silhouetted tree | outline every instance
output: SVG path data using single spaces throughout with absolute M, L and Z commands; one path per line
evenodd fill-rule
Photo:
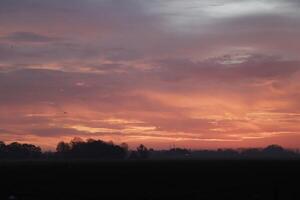
M 0 141 L 0 158 L 3 158 L 5 155 L 6 146 L 4 142 Z
M 127 154 L 127 150 L 123 147 L 116 145 L 115 145 L 111 142 L 109 143 L 99 140 L 88 139 L 86 142 L 79 138 L 75 138 L 68 144 L 69 143 L 60 142 L 57 147 L 57 151 L 59 155 L 66 158 L 67 157 L 75 159 L 120 159 L 124 158 Z
M 296 156 L 296 153 L 289 150 L 287 150 L 280 146 L 275 144 L 271 145 L 270 145 L 262 150 L 262 152 L 265 157 L 274 158 L 282 159 L 287 158 L 292 158 Z
M 52 160 L 57 158 L 57 153 L 50 151 L 46 151 L 43 153 L 43 157 L 44 159 L 48 159 Z
M 67 157 L 69 155 L 71 148 L 69 144 L 64 142 L 60 142 L 57 144 L 56 151 L 58 155 L 58 156 L 63 157 Z
M 31 144 L 22 144 L 22 147 L 25 152 L 26 152 L 26 156 L 30 157 L 31 158 L 36 158 L 40 157 L 42 153 L 41 148 Z
M 241 156 L 245 158 L 257 159 L 262 158 L 262 154 L 260 149 L 254 148 L 249 148 L 251 149 L 246 149 L 241 152 Z
M 21 144 L 17 142 L 13 142 L 5 147 L 6 155 L 5 157 L 9 158 L 22 159 L 29 159 L 38 158 L 42 155 L 41 148 L 31 144 Z
M 129 156 L 128 159 L 131 160 L 135 160 L 139 159 L 139 157 L 136 151 L 131 151 Z
M 169 154 L 170 153 L 174 155 L 178 155 L 179 157 L 179 155 L 183 156 L 187 156 L 190 155 L 191 152 L 189 150 L 180 148 L 173 148 L 169 150 Z
M 120 146 L 127 151 L 129 150 L 129 145 L 126 143 L 121 143 Z
M 49 159 L 65 158 L 78 159 L 125 159 L 123 158 L 132 159 L 148 159 L 151 155 L 151 158 L 164 159 L 184 159 L 188 158 L 199 159 L 300 159 L 299 152 L 286 149 L 278 145 L 270 145 L 265 148 L 253 148 L 240 150 L 229 149 L 207 150 L 196 150 L 194 151 L 182 148 L 173 148 L 169 150 L 159 150 L 149 149 L 142 144 L 137 147 L 135 151 L 130 151 L 129 155 L 129 148 L 128 144 L 124 143 L 116 145 L 112 142 L 106 142 L 99 140 L 89 139 L 85 141 L 77 137 L 68 142 L 59 142 L 56 148 L 56 152 L 42 152 L 40 147 L 30 144 L 23 144 L 16 142 L 6 144 L 0 140 L 0 159 L 38 159 L 42 158 Z
M 148 158 L 150 153 L 149 152 L 147 148 L 142 144 L 138 146 L 137 149 L 137 153 L 139 158 L 142 159 L 146 159 Z
M 81 143 L 84 143 L 84 140 L 79 137 L 74 137 L 70 142 L 70 146 L 72 147 L 77 145 Z
M 5 143 L 2 141 L 0 141 L 0 150 L 1 150 L 5 147 Z
M 263 152 L 273 154 L 279 153 L 279 154 L 283 152 L 285 152 L 284 148 L 278 145 L 274 144 L 270 145 L 263 149 Z
M 229 149 L 218 149 L 218 151 L 216 153 L 216 157 L 222 159 L 235 159 L 239 157 L 240 156 L 239 152 L 235 151 L 237 150 Z

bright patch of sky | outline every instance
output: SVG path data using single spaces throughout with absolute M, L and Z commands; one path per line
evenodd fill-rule
M 182 29 L 188 27 L 192 27 L 204 25 L 212 23 L 215 20 L 221 20 L 225 18 L 233 18 L 246 16 L 264 14 L 262 15 L 273 14 L 281 14 L 288 13 L 286 14 L 296 13 L 297 8 L 293 9 L 293 7 L 290 3 L 283 1 L 257 0 L 242 1 L 232 0 L 212 0 L 208 1 L 194 0 L 190 0 L 186 1 L 178 0 L 162 1 L 156 0 L 152 1 L 148 7 L 150 11 L 155 13 L 164 15 L 167 24 L 174 28 L 178 29 Z

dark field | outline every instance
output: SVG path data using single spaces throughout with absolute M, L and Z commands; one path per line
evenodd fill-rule
M 36 162 L 1 162 L 0 166 L 1 194 L 0 199 L 51 199 L 55 200 L 64 199 L 142 199 L 214 199 L 233 199 L 245 200 L 249 199 L 278 200 L 300 199 L 300 189 L 299 185 L 300 169 L 300 161 L 181 161 L 109 162 L 58 162 L 38 161 Z

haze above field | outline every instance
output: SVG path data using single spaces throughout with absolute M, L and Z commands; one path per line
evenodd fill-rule
M 248 0 L 244 1 L 230 0 L 190 0 L 186 1 L 178 0 L 43 0 L 0 0 L 0 140 L 26 142 L 40 145 L 45 149 L 53 149 L 60 140 L 67 141 L 74 137 L 89 138 L 97 138 L 108 141 L 125 142 L 132 146 L 142 143 L 149 147 L 160 148 L 168 148 L 173 145 L 190 148 L 249 147 L 260 147 L 275 143 L 292 148 L 300 146 L 299 128 L 300 112 L 300 61 L 299 57 L 300 47 L 300 3 L 295 0 Z

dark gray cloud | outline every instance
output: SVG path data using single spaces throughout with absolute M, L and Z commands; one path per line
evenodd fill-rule
M 36 33 L 28 32 L 15 32 L 0 38 L 0 39 L 5 40 L 11 41 L 14 42 L 28 42 L 39 43 L 52 42 L 60 40 L 59 38 L 46 36 L 37 34 Z
M 16 40 L 33 40 L 40 41 L 62 37 L 66 41 L 58 41 L 53 44 L 42 45 L 38 46 L 29 44 L 25 46 L 20 43 L 13 48 L 6 44 L 0 44 L 0 50 L 2 62 L 7 62 L 11 64 L 24 63 L 37 63 L 43 65 L 48 63 L 77 62 L 83 61 L 94 65 L 103 60 L 117 62 L 139 61 L 164 58 L 184 58 L 201 59 L 224 54 L 245 49 L 257 53 L 280 54 L 284 56 L 296 56 L 300 46 L 298 38 L 299 32 L 299 16 L 293 13 L 295 1 L 260 1 L 250 0 L 245 3 L 236 1 L 226 1 L 202 2 L 200 7 L 197 2 L 179 3 L 181 1 L 164 2 L 165 7 L 159 8 L 162 2 L 156 1 L 150 3 L 146 1 L 127 0 L 120 2 L 103 0 L 99 1 L 87 1 L 79 0 L 71 2 L 67 0 L 59 1 L 32 1 L 26 0 L 21 2 L 3 0 L 1 4 L 1 16 L 0 23 L 7 28 L 2 34 Z M 218 17 L 218 13 L 223 15 L 222 6 L 231 5 L 225 8 L 237 13 L 230 17 Z M 200 9 L 201 15 L 194 14 L 192 18 L 184 17 L 189 9 Z M 254 12 L 256 5 L 260 9 L 267 9 L 268 12 Z M 238 12 L 235 6 L 243 8 L 246 14 Z M 220 9 L 209 9 L 212 5 L 219 5 Z M 251 12 L 246 11 L 247 5 Z M 174 14 L 165 16 L 170 12 Z M 187 4 L 183 7 L 178 6 Z
M 155 69 L 157 75 L 166 80 L 171 81 L 175 81 L 189 79 L 195 79 L 199 81 L 218 81 L 227 82 L 242 81 L 260 79 L 274 79 L 279 78 L 279 80 L 283 78 L 288 77 L 300 70 L 300 62 L 296 60 L 284 60 L 279 57 L 259 55 L 226 55 L 222 57 L 210 59 L 203 62 L 196 62 L 186 59 L 176 59 L 162 60 L 155 64 L 159 66 L 159 67 Z

